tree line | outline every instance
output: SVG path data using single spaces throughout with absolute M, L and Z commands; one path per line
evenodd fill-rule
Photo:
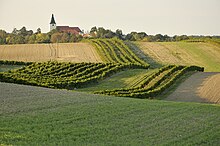
M 178 35 L 171 36 L 159 34 L 153 35 L 149 35 L 144 32 L 133 32 L 126 34 L 126 35 L 122 33 L 122 30 L 118 29 L 114 32 L 108 29 L 104 29 L 103 27 L 92 27 L 90 31 L 90 36 L 91 34 L 92 38 L 112 38 L 116 37 L 123 40 L 136 41 L 156 42 L 166 42 L 181 41 L 185 40 L 196 41 L 204 41 L 210 39 L 216 40 L 217 38 L 219 41 L 220 37 L 220 36 L 196 36 Z
M 16 28 L 10 33 L 5 32 L 7 31 L 1 30 L 0 31 L 0 44 L 24 44 L 45 43 L 61 43 L 78 42 L 82 40 L 82 39 L 97 38 L 117 38 L 123 40 L 136 41 L 157 42 L 162 42 L 183 41 L 214 41 L 220 43 L 220 36 L 195 36 L 179 35 L 171 36 L 159 34 L 153 35 L 149 35 L 144 32 L 132 32 L 127 34 L 123 34 L 122 30 L 118 29 L 115 32 L 109 29 L 106 29 L 102 27 L 96 27 L 96 26 L 91 28 L 89 34 L 84 37 L 81 35 L 77 35 L 69 33 L 61 32 L 55 29 L 47 33 L 42 33 L 40 28 L 38 28 L 36 32 L 33 32 L 33 30 L 27 30 L 26 27 L 22 27 L 22 28 L 18 30 Z
M 63 43 L 74 42 L 78 42 L 82 40 L 82 36 L 63 32 L 59 32 L 58 30 L 53 30 L 47 33 L 42 33 L 40 28 L 38 28 L 36 32 L 33 32 L 33 30 L 27 30 L 26 27 L 22 27 L 22 28 L 18 30 L 15 27 L 11 33 L 7 33 L 6 31 L 2 30 L 0 30 L 0 44 L 26 44 L 45 43 Z

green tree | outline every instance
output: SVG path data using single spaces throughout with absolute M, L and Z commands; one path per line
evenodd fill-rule
M 90 33 L 96 33 L 97 31 L 97 27 L 95 26 L 96 27 L 92 27 L 90 31 Z
M 39 28 L 38 28 L 36 33 L 38 34 L 41 33 L 41 29 Z
M 6 31 L 2 30 L 0 30 L 0 44 L 6 44 L 6 41 L 7 35 Z
M 40 33 L 38 34 L 36 34 L 36 43 L 49 43 L 50 42 L 50 38 L 49 38 L 48 34 Z
M 61 43 L 65 43 L 69 42 L 70 37 L 68 33 L 62 33 L 62 35 L 60 41 Z
M 50 42 L 55 43 L 61 42 L 60 41 L 62 37 L 62 33 L 57 32 L 55 33 L 54 33 L 51 35 Z

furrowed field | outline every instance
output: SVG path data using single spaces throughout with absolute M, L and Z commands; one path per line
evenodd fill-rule
M 220 103 L 219 73 L 208 73 L 202 71 L 219 71 L 219 46 L 207 43 L 191 43 L 187 42 L 167 43 L 125 42 L 116 38 L 112 39 L 91 39 L 84 43 L 70 44 L 51 44 L 43 46 L 37 45 L 24 45 L 23 51 L 28 50 L 26 55 L 20 51 L 21 46 L 0 46 L 1 56 L 1 60 L 34 61 L 38 61 L 25 63 L 21 62 L 0 61 L 1 65 L 0 74 L 0 145 L 215 145 L 219 145 L 220 129 L 220 108 L 218 104 Z M 161 100 L 147 100 L 149 99 L 163 99 Z M 178 103 L 172 101 L 185 101 Z M 187 102 L 196 102 L 198 103 L 184 103 Z M 39 51 L 43 48 L 45 52 Z M 31 53 L 32 49 L 37 51 Z M 35 55 L 37 57 L 30 58 Z M 198 102 L 205 102 L 205 104 Z

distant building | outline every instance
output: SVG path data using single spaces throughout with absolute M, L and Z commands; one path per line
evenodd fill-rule
M 61 32 L 69 33 L 77 35 L 83 35 L 83 33 L 80 29 L 79 27 L 75 27 L 63 26 L 56 26 L 56 22 L 55 21 L 53 13 L 52 15 L 50 25 L 50 31 L 54 29 L 56 29 Z

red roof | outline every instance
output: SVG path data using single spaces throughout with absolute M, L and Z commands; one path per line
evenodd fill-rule
M 57 29 L 62 32 L 71 33 L 77 35 L 82 32 L 79 27 L 75 27 L 63 26 L 57 26 Z

